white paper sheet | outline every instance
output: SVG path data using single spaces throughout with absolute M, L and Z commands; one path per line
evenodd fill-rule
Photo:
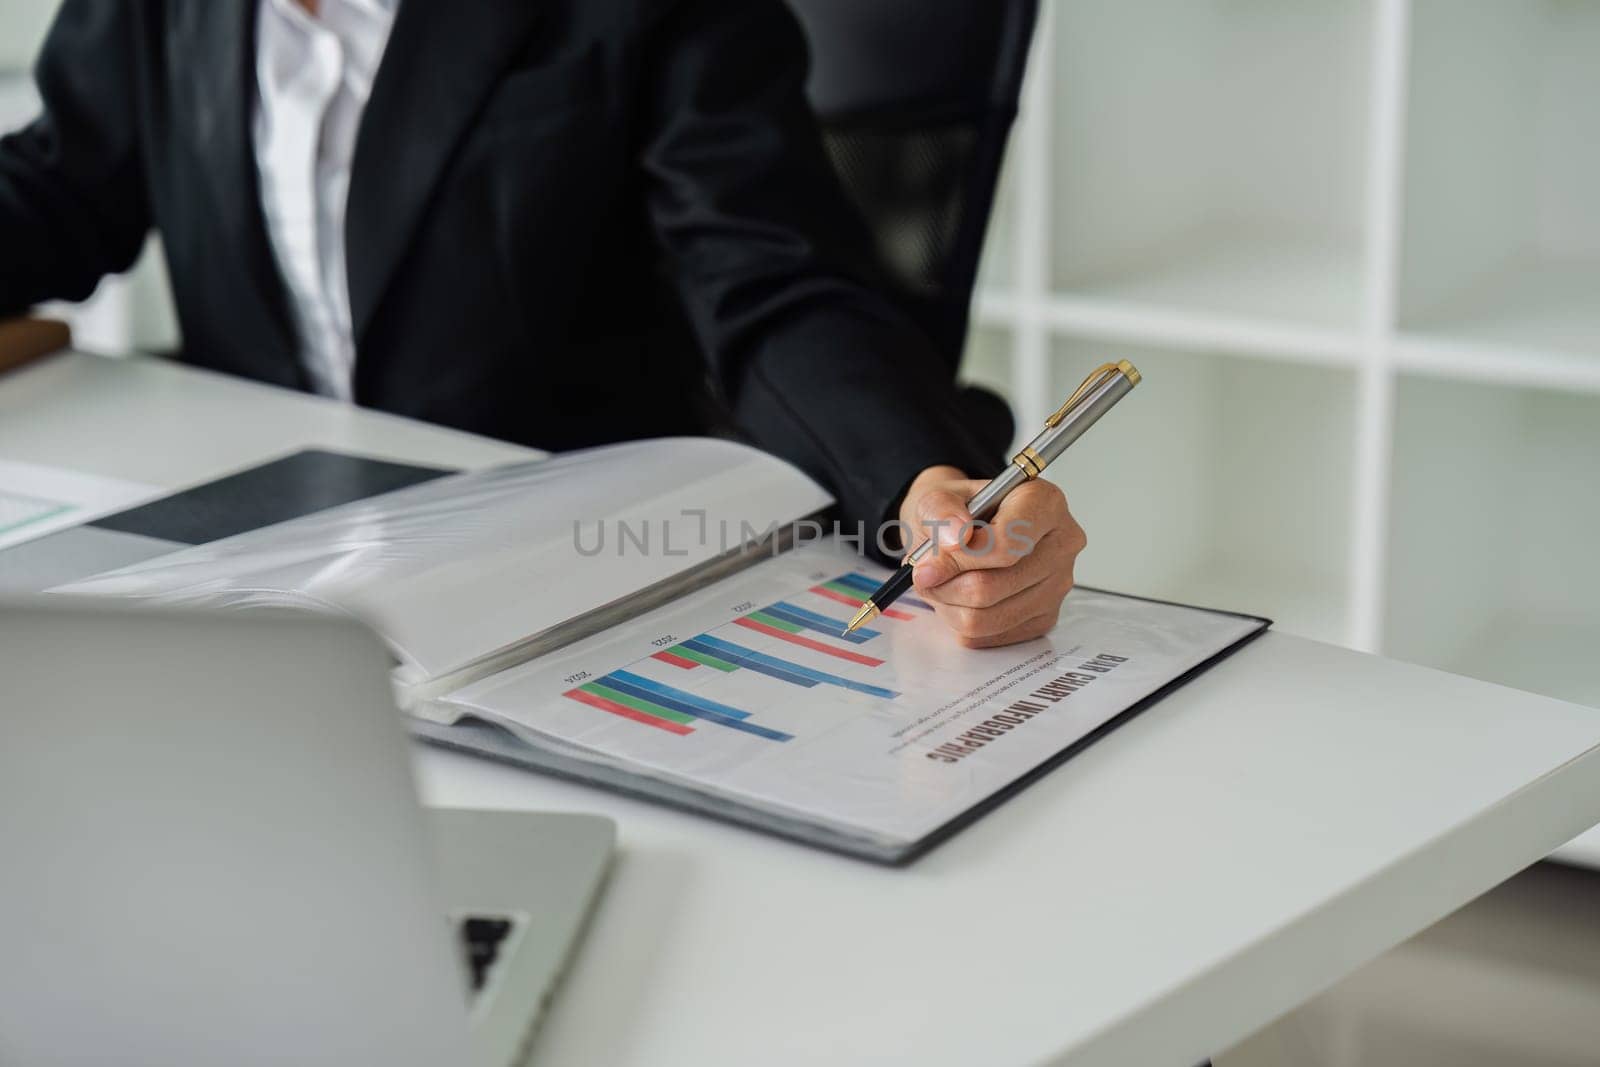
M 371 622 L 421 678 L 434 678 L 716 557 L 741 543 L 743 531 L 790 523 L 831 503 L 826 493 L 796 469 L 752 448 L 720 440 L 685 438 L 624 444 L 454 475 L 183 551 L 59 588 L 57 592 L 234 607 L 286 604 L 353 613 Z
M 158 490 L 151 486 L 64 469 L 0 459 L 0 550 L 125 508 L 155 496 Z
M 1150 694 L 1260 627 L 1256 620 L 1082 590 L 1070 594 L 1059 626 L 1046 638 L 1004 649 L 968 651 L 912 596 L 850 640 L 839 636 L 857 586 L 870 587 L 888 574 L 836 544 L 822 543 L 788 553 L 616 629 L 457 692 L 440 703 L 449 710 L 494 720 L 547 748 L 666 779 L 678 785 L 891 845 L 916 841 L 1007 785 Z

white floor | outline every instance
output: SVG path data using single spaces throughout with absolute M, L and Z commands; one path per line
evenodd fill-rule
M 1216 1060 L 1216 1067 L 1594 1067 L 1600 1063 L 1600 872 L 1546 862 L 1536 866 L 1383 957 Z

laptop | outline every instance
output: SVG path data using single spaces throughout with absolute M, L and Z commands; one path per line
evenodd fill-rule
M 286 614 L 207 615 L 32 603 L 0 607 L 0 1061 L 6 1065 L 358 1064 L 498 1067 L 523 1061 L 534 1028 L 595 902 L 614 846 L 614 824 L 592 816 L 422 810 L 418 804 L 405 733 L 387 682 L 391 659 L 375 637 L 355 622 Z

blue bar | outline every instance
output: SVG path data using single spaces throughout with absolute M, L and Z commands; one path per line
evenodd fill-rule
M 764 613 L 782 621 L 837 639 L 843 639 L 850 643 L 861 644 L 878 635 L 878 631 L 863 628 L 850 634 L 843 634 L 845 623 L 806 613 L 801 609 L 779 603 L 760 609 Z
M 738 717 L 698 706 L 699 702 L 690 694 L 665 686 L 645 687 L 650 681 L 624 671 L 620 671 L 604 676 L 602 683 L 628 695 L 716 724 L 774 741 L 789 741 L 794 736 L 741 720 L 746 713 L 734 712 Z M 658 693 L 655 689 L 665 690 Z
M 865 597 L 875 592 L 882 583 L 858 573 L 851 573 L 835 577 L 832 581 L 849 585 L 862 591 Z M 908 605 L 931 611 L 931 607 L 923 601 L 914 597 L 903 595 L 894 602 L 898 605 Z
M 732 662 L 739 668 L 749 670 L 795 685 L 808 688 L 816 686 L 817 682 L 786 669 L 767 665 L 745 658 L 741 658 L 716 650 L 710 645 L 702 642 L 698 639 L 691 639 L 681 643 L 695 651 Z
M 838 576 L 833 581 L 849 585 L 861 590 L 865 595 L 869 595 L 876 591 L 882 582 L 873 580 L 858 573 L 851 573 Z
M 763 666 L 783 671 L 803 679 L 808 679 L 813 683 L 823 683 L 853 690 L 884 699 L 894 699 L 899 695 L 894 691 L 854 681 L 760 653 L 722 640 L 707 634 L 694 639 L 708 645 L 714 655 L 735 661 L 756 671 Z
M 691 693 L 624 670 L 619 670 L 607 676 L 646 690 L 653 694 L 668 696 L 694 704 L 697 708 L 720 715 L 741 720 L 749 718 L 749 712 L 718 703 Z
M 860 644 L 878 635 L 878 631 L 867 629 L 860 629 L 848 635 L 842 633 L 846 627 L 846 621 L 835 619 L 809 611 L 786 602 L 779 602 L 761 610 L 775 616 L 835 638 L 841 637 L 850 642 Z

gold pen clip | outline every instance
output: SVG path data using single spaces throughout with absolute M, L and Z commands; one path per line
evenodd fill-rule
M 1109 376 L 1121 372 L 1135 385 L 1140 381 L 1140 374 L 1129 361 L 1123 360 L 1116 363 L 1105 363 L 1091 372 L 1077 389 L 1058 410 L 1045 420 L 1045 427 L 1050 428 L 1057 426 L 1076 405 L 1087 395 L 1102 384 Z

